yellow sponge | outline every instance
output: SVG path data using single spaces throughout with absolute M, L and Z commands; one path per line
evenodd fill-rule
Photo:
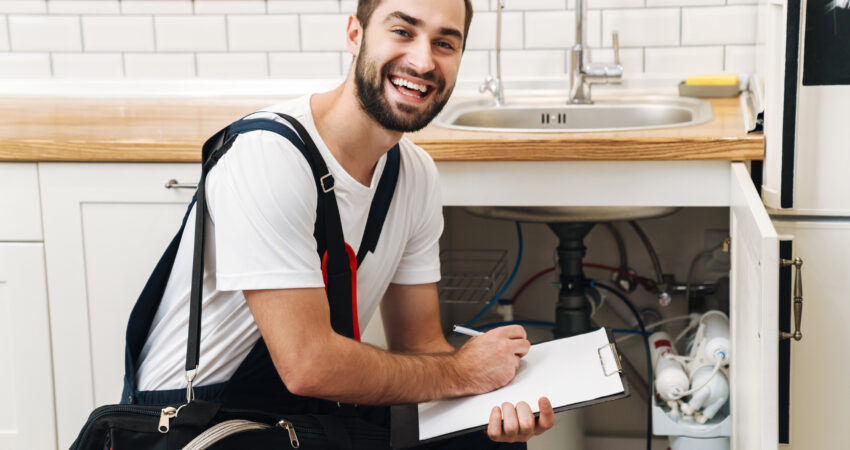
M 734 74 L 718 74 L 716 75 L 709 75 L 687 76 L 685 84 L 688 85 L 738 85 L 739 83 L 738 76 Z

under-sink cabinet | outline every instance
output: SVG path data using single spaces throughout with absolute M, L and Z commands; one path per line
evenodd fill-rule
M 122 387 L 124 333 L 129 312 L 159 256 L 177 229 L 195 190 L 165 187 L 171 179 L 181 184 L 196 183 L 201 170 L 199 164 L 75 163 L 38 163 L 38 172 L 50 324 L 50 343 L 41 355 L 52 372 L 44 391 L 53 393 L 41 406 L 45 410 L 55 397 L 57 446 L 67 449 L 94 406 L 118 402 Z M 736 356 L 731 371 L 732 448 L 742 450 L 773 450 L 777 449 L 778 333 L 779 240 L 744 164 L 726 161 L 687 161 L 587 162 L 438 162 L 444 206 L 660 206 L 728 208 L 731 241 L 730 304 L 733 351 Z M 4 273 L 0 273 L 0 306 L 10 289 L 3 289 Z M 0 267 L 9 266 L 9 257 L 2 253 Z M 39 265 L 27 276 L 37 278 Z M 15 322 L 32 319 L 13 316 Z M 27 285 L 38 280 L 23 278 Z M 0 448 L 10 448 L 0 439 Z M 24 360 L 11 359 L 16 366 Z

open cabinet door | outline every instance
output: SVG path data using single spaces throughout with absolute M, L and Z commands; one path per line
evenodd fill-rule
M 730 190 L 730 230 L 731 238 L 730 313 L 733 353 L 730 368 L 732 443 L 732 450 L 776 450 L 778 441 L 778 304 L 778 236 L 743 163 L 733 163 Z

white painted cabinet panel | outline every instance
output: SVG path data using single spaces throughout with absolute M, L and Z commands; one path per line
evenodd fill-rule
M 804 338 L 798 342 L 790 342 L 790 445 L 784 448 L 797 450 L 845 448 L 850 440 L 850 429 L 847 425 L 846 403 L 850 396 L 850 386 L 847 382 L 847 374 L 850 370 L 850 359 L 846 347 L 850 339 L 850 302 L 848 298 L 847 278 L 850 265 L 850 221 L 841 219 L 823 220 L 811 219 L 798 221 L 793 217 L 774 217 L 774 225 L 782 238 L 788 237 L 792 242 L 791 255 L 803 259 L 802 273 L 804 302 L 801 330 Z
M 79 164 L 45 163 L 39 165 L 43 205 L 48 288 L 50 292 L 51 326 L 54 355 L 57 422 L 59 447 L 69 447 L 93 407 L 119 402 L 122 388 L 125 332 L 130 310 L 155 264 L 176 232 L 194 190 L 165 189 L 167 180 L 175 179 L 182 183 L 195 183 L 199 177 L 201 167 L 196 164 Z
M 39 449 L 56 449 L 56 435 L 48 310 L 44 260 L 44 248 L 42 243 L 0 243 L 0 450 Z
M 731 271 L 730 284 L 730 329 L 732 337 L 732 362 L 730 366 L 730 406 L 732 421 L 732 450 L 773 450 L 777 448 L 778 438 L 778 329 L 778 238 L 747 171 L 742 163 L 733 163 L 730 196 Z
M 33 163 L 0 163 L 0 241 L 42 241 L 42 234 L 37 165 Z

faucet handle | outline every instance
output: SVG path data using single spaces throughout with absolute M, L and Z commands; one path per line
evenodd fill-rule
M 614 30 L 612 37 L 613 46 L 614 52 L 614 63 L 618 65 L 620 64 L 619 43 L 619 39 L 618 32 Z
M 483 94 L 484 93 L 488 92 L 492 92 L 493 86 L 495 80 L 493 76 L 492 75 L 488 75 L 485 79 L 483 83 L 479 86 L 479 93 Z

